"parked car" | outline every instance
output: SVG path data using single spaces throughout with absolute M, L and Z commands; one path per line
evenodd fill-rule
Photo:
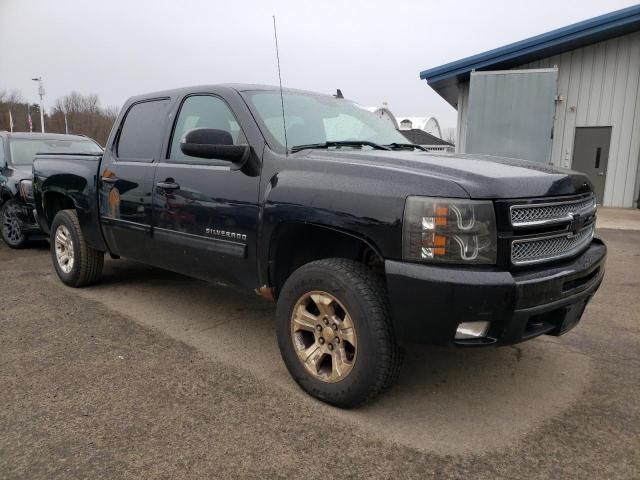
M 584 174 L 520 160 L 483 156 L 428 153 L 410 143 L 389 124 L 346 99 L 300 91 L 246 85 L 194 87 L 139 96 L 127 100 L 111 132 L 104 155 L 39 155 L 34 164 L 33 188 L 38 217 L 51 234 L 51 254 L 55 270 L 63 283 L 75 287 L 93 284 L 100 279 L 105 252 L 206 280 L 220 280 L 253 290 L 277 301 L 276 332 L 282 359 L 296 382 L 311 395 L 339 407 L 353 407 L 370 400 L 390 385 L 399 373 L 406 342 L 471 347 L 514 344 L 543 334 L 560 335 L 574 327 L 603 279 L 606 246 L 594 236 L 596 205 L 591 182 Z
M 12 248 L 22 248 L 30 238 L 43 235 L 35 220 L 33 213 L 31 183 L 33 159 L 37 153 L 77 153 L 90 152 L 99 153 L 103 150 L 96 142 L 84 136 L 40 133 L 18 133 L 0 132 L 0 231 L 3 241 Z

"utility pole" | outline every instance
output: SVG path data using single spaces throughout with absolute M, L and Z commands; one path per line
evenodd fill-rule
M 41 133 L 45 133 L 44 119 L 44 115 L 43 98 L 45 94 L 45 89 L 44 89 L 42 77 L 38 77 L 32 78 L 33 81 L 37 81 L 39 86 L 38 91 L 40 99 L 40 109 L 41 129 Z

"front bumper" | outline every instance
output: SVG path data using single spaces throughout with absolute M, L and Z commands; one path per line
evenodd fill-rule
M 470 346 L 481 345 L 506 345 L 521 342 L 543 334 L 562 335 L 578 323 L 587 304 L 602 282 L 607 248 L 602 241 L 596 238 L 587 250 L 578 257 L 562 263 L 516 272 L 425 265 L 386 260 L 385 264 L 387 284 L 393 322 L 398 341 L 409 343 Z M 486 336 L 478 339 L 455 340 L 455 332 L 461 322 L 490 321 L 490 327 Z

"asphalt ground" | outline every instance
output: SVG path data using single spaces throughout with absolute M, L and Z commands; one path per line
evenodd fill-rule
M 19 252 L 0 245 L 0 479 L 230 478 L 465 478 L 640 479 L 640 231 L 600 230 L 609 248 L 606 279 L 578 326 L 564 337 L 542 337 L 515 347 L 463 350 L 410 347 L 399 384 L 373 404 L 355 411 L 340 411 L 306 396 L 289 377 L 277 351 L 274 329 L 274 306 L 250 292 L 214 285 L 124 260 L 107 260 L 102 284 L 77 290 L 63 286 L 54 274 L 46 243 Z

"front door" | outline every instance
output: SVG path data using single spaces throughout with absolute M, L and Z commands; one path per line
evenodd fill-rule
M 151 238 L 152 222 L 152 198 L 155 170 L 162 146 L 168 116 L 170 99 L 165 98 L 135 103 L 129 108 L 123 120 L 114 147 L 105 152 L 99 175 L 100 189 L 99 201 L 101 220 L 105 237 L 111 251 L 119 255 L 144 262 L 150 262 L 149 246 Z
M 248 175 L 238 170 L 231 170 L 230 163 L 214 159 L 205 159 L 187 156 L 180 150 L 180 140 L 187 131 L 196 128 L 211 128 L 228 131 L 236 144 L 247 144 L 246 139 L 233 113 L 225 101 L 218 96 L 206 94 L 188 95 L 183 101 L 176 119 L 166 157 L 157 166 L 154 199 L 154 260 L 159 266 L 208 280 L 226 280 L 238 285 L 255 286 L 256 270 L 256 241 L 258 214 L 259 177 Z
M 572 169 L 585 173 L 593 183 L 598 204 L 602 204 L 603 201 L 611 136 L 612 127 L 576 127 L 573 155 Z

